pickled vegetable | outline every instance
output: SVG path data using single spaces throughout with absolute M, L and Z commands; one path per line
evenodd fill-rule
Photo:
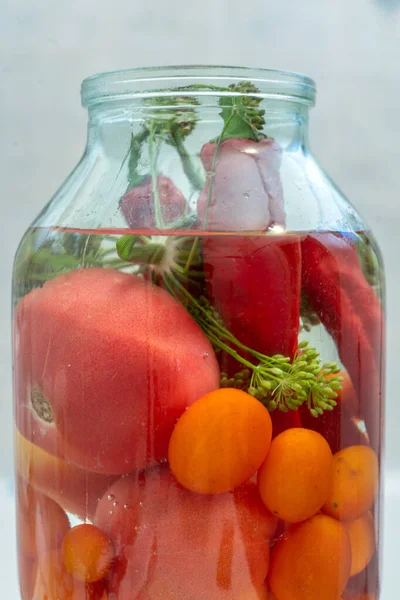
M 340 451 L 333 456 L 333 483 L 331 492 L 323 508 L 324 512 L 340 520 L 353 520 L 364 516 L 372 506 L 377 491 L 378 481 L 378 458 L 372 449 L 364 446 L 353 446 Z
M 27 295 L 18 307 L 16 319 L 19 336 L 19 385 L 17 391 L 17 424 L 23 434 L 41 447 L 56 454 L 61 451 L 65 458 L 90 471 L 112 474 L 126 473 L 135 468 L 148 466 L 166 458 L 169 440 L 175 421 L 189 405 L 202 395 L 218 387 L 219 371 L 210 343 L 182 306 L 165 291 L 138 278 L 112 270 L 92 268 L 73 272 L 57 278 Z M 54 446 L 48 448 L 47 437 L 54 439 Z M 153 435 L 152 427 L 157 431 L 157 436 Z M 150 305 L 153 313 L 147 313 Z
M 332 454 L 326 440 L 319 434 L 310 430 L 299 428 L 286 430 L 274 439 L 265 461 L 258 473 L 258 485 L 261 497 L 268 509 L 282 520 L 292 523 L 303 521 L 315 515 L 326 502 L 331 491 L 332 483 Z
M 363 222 L 317 168 L 306 146 L 307 105 L 313 98 L 312 82 L 287 73 L 278 87 L 279 73 L 273 73 L 265 91 L 241 72 L 205 83 L 204 72 L 194 84 L 190 74 L 174 89 L 155 69 L 149 77 L 104 75 L 85 84 L 83 98 L 96 99 L 90 125 L 91 138 L 83 162 L 27 233 L 17 254 L 14 273 L 15 451 L 19 580 L 22 600 L 378 600 L 380 579 L 380 476 L 384 357 L 384 281 L 379 252 Z M 157 92 L 148 92 L 154 79 Z
M 229 388 L 212 392 L 197 401 L 182 415 L 172 434 L 169 447 L 169 462 L 171 470 L 182 485 L 191 491 L 206 494 L 213 494 L 231 491 L 251 478 L 264 461 L 270 446 L 272 432 L 271 419 L 267 410 L 255 398 L 241 391 Z

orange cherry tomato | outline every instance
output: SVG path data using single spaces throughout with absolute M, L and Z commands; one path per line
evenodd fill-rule
M 337 600 L 345 588 L 349 578 L 351 566 L 351 549 L 349 537 L 345 528 L 340 522 L 325 515 L 319 514 L 304 522 L 291 526 L 283 538 L 277 542 L 271 552 L 270 565 L 268 579 L 271 590 L 278 600 Z
M 169 461 L 171 469 L 179 483 L 189 490 L 203 494 L 217 494 L 232 490 L 251 478 L 264 461 L 270 446 L 272 434 L 271 418 L 266 408 L 251 395 L 236 389 L 225 388 L 214 391 L 197 400 L 180 418 L 171 436 L 169 447 Z
M 354 521 L 349 521 L 344 523 L 349 535 L 352 549 L 352 559 L 351 576 L 354 576 L 364 570 L 371 560 L 375 550 L 375 541 L 374 520 L 372 515 L 370 512 Z
M 66 535 L 63 541 L 62 550 L 64 565 L 68 572 L 72 574 L 74 578 L 80 581 L 90 583 L 100 580 L 107 574 L 111 566 L 113 558 L 113 547 L 111 541 L 105 533 L 93 525 L 89 524 L 83 524 L 72 528 Z
M 293 428 L 285 431 L 274 438 L 265 461 L 259 471 L 258 476 L 258 486 L 262 500 L 269 510 L 283 520 L 292 523 L 299 522 L 311 517 L 320 510 L 326 501 L 331 490 L 332 478 L 332 454 L 329 446 L 325 439 L 317 432 L 301 428 Z
M 323 509 L 325 513 L 339 520 L 354 520 L 364 515 L 372 507 L 378 487 L 379 473 L 378 460 L 374 451 L 366 446 L 351 446 L 340 451 L 333 456 L 333 479 L 331 491 Z

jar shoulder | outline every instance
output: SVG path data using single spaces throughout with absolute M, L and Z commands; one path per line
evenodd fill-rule
M 285 152 L 283 156 L 281 174 L 284 192 L 287 222 L 288 229 L 299 231 L 326 231 L 359 232 L 369 231 L 369 227 L 365 220 L 345 194 L 327 173 L 313 154 L 306 152 Z
M 127 224 L 123 212 L 120 208 L 121 199 L 127 191 L 128 155 L 108 156 L 99 149 L 94 151 L 86 152 L 78 164 L 31 225 L 35 228 L 48 228 L 61 227 L 77 229 L 126 228 Z M 317 231 L 369 232 L 370 228 L 361 215 L 351 202 L 327 174 L 314 155 L 301 148 L 294 151 L 287 147 L 283 152 L 279 169 L 279 177 L 285 215 L 285 226 L 287 230 L 300 232 Z M 188 189 L 185 174 L 179 168 L 178 159 L 172 149 L 166 148 L 161 154 L 161 162 L 157 175 L 170 179 L 183 194 L 195 212 L 201 191 Z M 264 201 L 262 194 L 254 194 L 254 202 Z M 257 208 L 248 203 L 247 211 L 250 213 Z M 242 202 L 249 203 L 246 193 Z M 193 162 L 198 157 L 193 153 Z M 231 210 L 235 210 L 236 202 Z

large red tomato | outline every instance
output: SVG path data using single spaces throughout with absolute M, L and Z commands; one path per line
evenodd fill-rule
M 17 425 L 24 436 L 50 452 L 59 454 L 88 470 L 113 474 L 126 473 L 162 460 L 167 456 L 169 438 L 176 421 L 187 407 L 197 399 L 219 386 L 219 372 L 217 362 L 209 341 L 184 307 L 165 291 L 137 277 L 109 269 L 92 268 L 79 270 L 58 277 L 30 293 L 21 301 L 16 310 L 16 355 Z
M 192 598 L 198 600 L 230 600 L 261 587 L 267 575 L 269 559 L 269 540 L 275 532 L 276 520 L 262 504 L 255 484 L 247 483 L 232 492 L 212 496 L 198 495 L 181 488 L 167 467 L 157 467 L 145 472 L 121 478 L 105 494 L 98 507 L 95 523 L 111 537 L 117 557 L 117 564 L 108 581 L 109 591 L 121 600 L 160 600 L 184 598 Z

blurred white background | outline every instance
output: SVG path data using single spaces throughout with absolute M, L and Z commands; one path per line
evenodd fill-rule
M 373 229 L 382 248 L 387 270 L 388 298 L 388 343 L 387 436 L 386 457 L 388 494 L 386 528 L 384 600 L 398 599 L 395 547 L 400 524 L 395 504 L 400 500 L 400 481 L 395 478 L 400 465 L 400 407 L 396 382 L 399 351 L 400 296 L 398 228 L 400 224 L 400 154 L 399 150 L 400 60 L 400 0 L 254 0 L 247 2 L 236 0 L 113 0 L 81 0 L 77 3 L 52 0 L 0 0 L 0 170 L 1 174 L 0 299 L 1 316 L 0 357 L 1 394 L 0 403 L 0 575 L 2 598 L 16 599 L 12 498 L 12 424 L 10 338 L 10 285 L 13 254 L 23 232 L 78 160 L 85 144 L 85 113 L 80 107 L 79 88 L 82 78 L 99 71 L 139 66 L 188 63 L 225 64 L 278 68 L 303 72 L 316 80 L 318 87 L 317 105 L 311 116 L 311 140 L 314 151 L 328 172 L 361 212 Z

